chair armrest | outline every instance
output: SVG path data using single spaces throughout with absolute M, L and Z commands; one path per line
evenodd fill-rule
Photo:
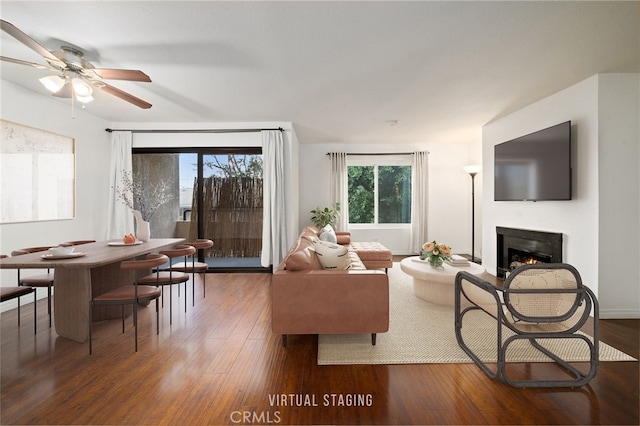
M 498 318 L 502 312 L 503 289 L 465 271 L 461 271 L 456 274 L 455 283 L 455 300 L 456 312 L 460 312 L 462 305 L 466 305 L 470 304 L 484 311 L 493 317 Z

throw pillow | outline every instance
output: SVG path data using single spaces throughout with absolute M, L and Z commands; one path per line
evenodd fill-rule
M 333 243 L 337 243 L 337 237 L 335 231 L 332 227 L 331 225 L 326 225 L 321 231 L 320 235 L 319 236 L 320 240 L 325 241 L 327 241 Z
M 351 268 L 351 260 L 346 247 L 326 241 L 319 240 L 314 243 L 314 249 L 322 267 L 325 269 L 330 269 L 345 270 Z

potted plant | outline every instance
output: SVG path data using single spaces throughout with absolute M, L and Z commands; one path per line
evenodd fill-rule
M 328 224 L 335 228 L 335 223 L 339 216 L 340 212 L 340 203 L 337 202 L 329 207 L 322 208 L 318 207 L 310 211 L 311 215 L 311 222 L 317 227 L 321 229 L 323 228 Z

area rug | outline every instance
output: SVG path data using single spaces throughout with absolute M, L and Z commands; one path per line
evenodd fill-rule
M 388 333 L 378 333 L 376 346 L 372 346 L 369 334 L 320 335 L 318 346 L 318 365 L 353 364 L 409 364 L 432 363 L 468 363 L 473 362 L 459 346 L 455 337 L 453 307 L 430 304 L 414 295 L 412 277 L 402 272 L 398 262 L 389 270 L 390 292 L 390 324 Z M 466 314 L 463 330 L 465 342 L 486 362 L 496 362 L 496 330 L 495 320 L 479 312 Z M 551 350 L 562 355 L 565 360 L 578 362 L 588 360 L 587 344 L 577 339 L 555 339 L 543 343 Z M 507 355 L 508 362 L 550 362 L 550 359 L 535 349 L 525 341 L 518 341 L 510 345 Z M 636 359 L 612 347 L 600 342 L 600 361 L 636 361 Z

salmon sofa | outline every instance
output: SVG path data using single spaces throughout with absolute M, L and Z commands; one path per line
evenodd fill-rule
M 337 250 L 348 256 L 348 269 L 327 269 L 322 265 L 316 252 L 320 230 L 312 225 L 305 228 L 283 261 L 274 270 L 271 281 L 272 331 L 282 335 L 282 343 L 286 347 L 288 334 L 343 334 L 370 333 L 372 344 L 376 344 L 376 334 L 389 331 L 389 288 L 388 277 L 384 269 L 368 269 L 351 245 L 349 233 L 338 233 L 338 243 L 347 250 Z M 380 268 L 391 266 L 390 262 L 378 261 Z

